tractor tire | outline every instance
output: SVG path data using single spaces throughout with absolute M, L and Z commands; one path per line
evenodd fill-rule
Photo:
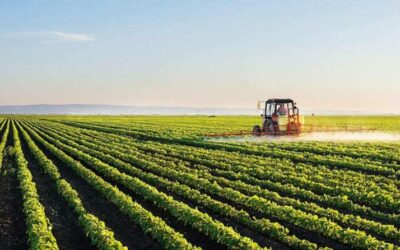
M 254 125 L 253 130 L 253 135 L 256 136 L 260 136 L 262 131 L 261 130 L 260 126 L 258 125 Z
M 268 130 L 269 124 L 268 120 L 264 120 L 262 125 L 261 130 L 263 132 L 267 132 Z

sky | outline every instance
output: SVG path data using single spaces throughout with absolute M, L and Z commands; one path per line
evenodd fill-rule
M 400 113 L 400 1 L 227 1 L 108 1 L 40 0 L 22 1 L 0 1 L 0 105 L 49 104 L 107 104 L 149 106 L 256 108 L 256 101 L 277 97 L 294 99 L 301 109 L 321 111 L 357 111 L 379 113 Z

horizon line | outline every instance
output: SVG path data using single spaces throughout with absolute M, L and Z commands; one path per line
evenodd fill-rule
M 3 105 L 0 104 L 0 108 L 19 108 L 19 112 L 15 113 L 16 114 L 72 114 L 70 113 L 79 114 L 102 114 L 106 115 L 111 113 L 109 111 L 88 112 L 83 109 L 81 113 L 78 109 L 73 112 L 66 110 L 65 111 L 61 110 L 53 112 L 46 111 L 42 112 L 34 112 L 30 111 L 24 112 L 23 108 L 34 107 L 72 107 L 79 108 L 79 106 L 96 107 L 113 107 L 147 109 L 188 109 L 193 111 L 183 112 L 179 114 L 186 115 L 196 114 L 200 115 L 213 114 L 211 111 L 215 111 L 222 110 L 236 112 L 230 115 L 255 115 L 261 111 L 256 108 L 232 107 L 202 107 L 180 106 L 151 106 L 131 105 L 109 104 L 86 104 L 73 103 L 69 104 L 32 104 L 10 105 L 9 104 Z M 322 110 L 318 110 L 302 109 L 302 113 L 305 115 L 310 115 L 314 114 L 319 115 L 392 115 L 396 116 L 400 115 L 400 112 L 381 112 L 371 111 L 349 110 L 348 111 L 342 110 L 334 110 L 330 109 Z M 143 115 L 162 114 L 166 115 L 165 110 L 160 113 L 154 112 L 138 112 L 120 112 L 120 114 L 127 115 L 127 114 L 136 115 L 145 114 Z M 13 114 L 13 112 L 9 113 L 0 111 L 0 114 Z M 176 115 L 178 112 L 170 112 L 169 115 Z M 226 115 L 229 115 L 228 111 Z

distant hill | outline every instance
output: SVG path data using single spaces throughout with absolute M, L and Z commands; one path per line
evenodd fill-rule
M 164 115 L 238 115 L 242 114 L 255 115 L 259 113 L 255 109 L 215 108 L 202 108 L 180 107 L 143 107 L 133 106 L 111 105 L 92 105 L 80 104 L 54 105 L 40 104 L 38 105 L 23 105 L 19 106 L 15 105 L 10 105 L 0 106 L 0 114 L 82 114 L 80 115 L 93 114 L 116 115 L 122 114 L 126 115 L 128 114 L 137 115 L 141 114 Z

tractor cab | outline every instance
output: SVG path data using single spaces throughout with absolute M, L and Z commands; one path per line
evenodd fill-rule
M 274 135 L 297 134 L 301 133 L 301 126 L 304 122 L 303 117 L 299 116 L 299 111 L 295 104 L 293 100 L 289 99 L 270 99 L 266 101 L 258 101 L 258 109 L 263 110 L 263 113 L 261 114 L 262 120 L 262 126 L 256 125 L 253 128 L 253 134 L 256 135 L 267 134 Z

